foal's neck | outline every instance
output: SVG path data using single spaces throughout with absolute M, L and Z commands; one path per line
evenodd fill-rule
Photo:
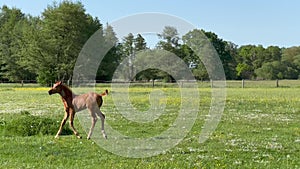
M 60 94 L 62 98 L 66 99 L 64 100 L 68 99 L 73 98 L 76 96 L 69 87 L 68 87 L 64 85 L 62 85 L 62 90 Z

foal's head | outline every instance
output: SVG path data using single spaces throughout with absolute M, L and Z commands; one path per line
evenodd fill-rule
M 62 83 L 63 82 L 59 81 L 55 83 L 52 88 L 48 91 L 49 95 L 51 95 L 57 93 L 61 93 L 62 91 Z

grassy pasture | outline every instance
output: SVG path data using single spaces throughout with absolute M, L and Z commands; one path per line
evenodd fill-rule
M 33 119 L 43 118 L 52 119 L 51 123 L 45 123 L 56 132 L 63 114 L 63 106 L 58 95 L 50 96 L 46 93 L 48 89 L 35 86 L 29 86 L 21 87 L 17 85 L 0 85 L 0 168 L 135 168 L 300 168 L 300 159 L 299 155 L 300 149 L 300 89 L 297 81 L 287 81 L 279 88 L 275 88 L 275 81 L 272 81 L 270 88 L 268 82 L 252 87 L 241 88 L 240 82 L 228 82 L 226 105 L 222 118 L 217 128 L 210 138 L 202 144 L 199 143 L 199 136 L 210 107 L 211 92 L 209 83 L 200 83 L 198 91 L 200 95 L 200 100 L 190 100 L 200 102 L 198 117 L 192 129 L 178 145 L 160 155 L 142 159 L 121 157 L 105 150 L 96 144 L 93 140 L 79 139 L 67 132 L 58 139 L 54 139 L 54 134 L 41 132 L 32 136 L 23 136 L 17 133 L 11 133 L 8 127 L 12 122 L 21 125 L 17 120 L 28 116 Z M 114 105 L 111 95 L 104 98 L 103 112 L 107 115 L 107 124 L 125 135 L 142 138 L 154 136 L 167 129 L 176 117 L 180 103 L 180 97 L 179 88 L 175 85 L 166 86 L 159 83 L 155 88 L 164 92 L 165 98 L 160 99 L 160 103 L 166 103 L 166 113 L 152 122 L 141 124 L 129 121 L 120 114 Z M 149 85 L 136 85 L 130 88 L 130 101 L 137 110 L 144 111 L 150 107 L 149 100 L 149 95 L 152 90 L 150 83 Z M 75 124 L 82 136 L 86 137 L 86 127 L 81 127 L 77 118 Z M 98 85 L 95 91 L 100 92 L 105 88 L 110 89 L 110 85 Z M 96 127 L 100 128 L 100 120 Z

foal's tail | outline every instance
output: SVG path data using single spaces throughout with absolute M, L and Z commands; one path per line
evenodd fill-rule
M 108 95 L 108 90 L 106 88 L 105 92 L 101 93 L 100 96 L 104 96 Z

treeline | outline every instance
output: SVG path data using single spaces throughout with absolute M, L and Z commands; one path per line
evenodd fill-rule
M 35 79 L 42 84 L 48 84 L 57 80 L 71 80 L 74 67 L 77 58 L 85 42 L 97 31 L 101 33 L 101 38 L 113 44 L 111 49 L 107 53 L 99 66 L 96 78 L 97 80 L 110 81 L 117 67 L 125 57 L 134 57 L 134 54 L 144 50 L 154 50 L 147 47 L 146 41 L 142 35 L 134 35 L 130 33 L 122 39 L 118 39 L 112 27 L 107 24 L 104 26 L 97 17 L 93 17 L 86 13 L 84 6 L 79 2 L 75 2 L 63 1 L 62 3 L 49 5 L 40 16 L 34 17 L 24 13 L 19 9 L 2 6 L 0 10 L 0 80 L 14 81 Z M 231 42 L 226 41 L 218 37 L 215 33 L 202 30 L 195 29 L 180 37 L 175 27 L 166 25 L 163 31 L 158 35 L 160 40 L 156 45 L 155 49 L 161 49 L 172 52 L 182 59 L 189 67 L 198 80 L 205 80 L 209 79 L 206 69 L 204 65 L 187 44 L 200 37 L 195 36 L 199 32 L 205 35 L 214 47 L 219 55 L 223 65 L 227 80 L 242 79 L 298 79 L 300 70 L 300 46 L 296 47 L 284 48 L 276 46 L 270 46 L 266 48 L 260 45 L 251 45 L 239 46 Z M 171 81 L 172 77 L 163 71 L 151 69 L 140 72 L 135 77 L 130 77 L 134 75 L 134 67 L 129 64 L 128 75 L 130 79 L 135 80 L 143 80 L 162 79 L 166 81 Z M 99 46 L 108 44 L 102 42 Z

